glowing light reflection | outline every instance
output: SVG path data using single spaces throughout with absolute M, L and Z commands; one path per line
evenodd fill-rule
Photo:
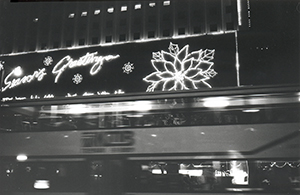
M 49 180 L 36 180 L 34 184 L 34 188 L 37 189 L 49 189 L 50 188 L 50 184 Z
M 23 73 L 22 68 L 19 66 L 17 67 L 13 70 L 14 75 L 17 76 L 21 76 Z
M 258 112 L 261 110 L 257 109 L 244 109 L 243 112 L 248 113 L 253 113 Z
M 20 154 L 15 158 L 19 161 L 26 161 L 28 159 L 27 155 L 23 154 Z
M 211 98 L 206 98 L 202 100 L 204 101 L 203 104 L 204 106 L 210 108 L 221 108 L 225 107 L 229 105 L 229 98 L 223 97 L 215 97 Z

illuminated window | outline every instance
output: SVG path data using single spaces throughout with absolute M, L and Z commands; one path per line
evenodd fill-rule
M 81 15 L 82 17 L 86 17 L 87 16 L 87 12 L 85 11 L 86 12 L 82 12 Z
M 140 33 L 134 33 L 133 39 L 136 40 L 140 39 Z
M 108 8 L 107 11 L 109 13 L 113 13 L 114 12 L 114 8 L 112 7 L 110 8 Z
M 134 6 L 134 9 L 138 10 L 136 9 L 141 9 L 141 4 L 137 4 Z
M 112 41 L 112 36 L 106 36 L 105 41 L 107 43 L 113 42 Z
M 154 38 L 155 36 L 155 31 L 149 31 L 148 34 L 148 38 Z
M 127 11 L 127 6 L 122 6 L 121 8 L 121 12 L 123 12 Z
M 119 37 L 119 41 L 126 41 L 126 35 L 124 34 L 120 34 Z
M 76 16 L 74 15 L 76 14 L 72 13 L 70 14 L 69 14 L 68 18 L 74 18 Z
M 165 6 L 169 6 L 170 5 L 170 1 L 164 1 L 163 4 Z
M 185 33 L 185 28 L 179 28 L 178 31 L 178 35 L 184 35 Z
M 149 7 L 155 7 L 156 3 L 152 2 L 150 2 L 149 5 Z
M 94 13 L 94 15 L 99 15 L 100 14 L 100 10 L 95 10 Z

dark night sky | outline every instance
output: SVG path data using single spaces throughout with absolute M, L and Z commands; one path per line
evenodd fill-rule
M 251 0 L 251 31 L 240 32 L 240 53 L 241 75 L 241 84 L 252 85 L 258 85 L 262 83 L 267 85 L 274 84 L 299 83 L 299 69 L 300 65 L 299 60 L 299 44 L 300 46 L 299 37 L 300 36 L 299 29 L 300 5 L 299 1 L 291 0 Z

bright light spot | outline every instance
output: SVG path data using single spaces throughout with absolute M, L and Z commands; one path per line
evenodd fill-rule
M 231 161 L 230 165 L 231 167 L 230 171 L 230 175 L 233 176 L 232 182 L 233 184 L 242 185 L 247 185 L 248 183 L 248 173 L 246 172 L 247 166 L 246 166 L 247 164 L 241 161 Z
M 26 161 L 28 159 L 27 155 L 23 154 L 18 155 L 16 158 L 18 161 Z
M 156 3 L 152 2 L 150 3 L 149 4 L 150 7 L 155 7 Z
M 241 0 L 237 0 L 237 5 L 238 19 L 238 25 L 241 26 L 242 24 L 242 11 Z
M 165 6 L 169 6 L 170 5 L 170 1 L 164 1 L 163 4 Z
M 135 9 L 141 9 L 141 4 L 136 4 L 134 8 Z
M 140 118 L 144 116 L 145 115 L 139 114 L 130 114 L 126 115 L 127 117 L 132 118 Z
M 212 32 L 209 34 L 213 35 L 220 35 L 225 33 L 225 31 L 224 31 L 220 30 L 222 31 Z
M 206 107 L 211 108 L 221 108 L 225 107 L 229 105 L 229 99 L 225 97 L 215 97 L 211 98 L 208 98 L 204 99 L 204 103 L 202 104 Z
M 50 188 L 50 184 L 49 180 L 36 180 L 34 184 L 34 188 L 37 189 L 49 189 Z
M 202 176 L 203 172 L 203 170 L 196 170 L 198 169 L 190 170 L 185 170 L 181 169 L 180 171 L 179 169 L 179 174 L 187 175 L 192 176 Z
M 64 138 L 68 138 L 70 136 L 68 135 L 64 135 Z
M 73 105 L 69 105 L 68 108 L 68 113 L 73 114 L 80 114 L 87 113 L 88 111 L 88 107 L 86 105 L 82 104 L 75 104 Z
M 152 137 L 157 137 L 157 135 L 155 134 L 151 134 Z
M 165 170 L 163 170 L 163 173 L 161 169 L 153 169 L 152 172 L 152 174 L 167 174 L 167 171 Z
M 137 101 L 133 102 L 133 106 L 132 104 L 134 110 L 139 111 L 144 111 L 151 110 L 152 106 L 151 101 Z
M 100 10 L 95 10 L 94 13 L 94 15 L 96 15 L 100 14 Z
M 147 165 L 141 165 L 141 169 L 144 170 L 149 170 L 149 166 Z
M 72 13 L 70 14 L 69 14 L 68 18 L 74 18 L 76 16 L 74 15 L 76 14 Z
M 122 12 L 127 11 L 127 6 L 122 6 L 121 9 Z
M 110 8 L 108 8 L 107 11 L 109 13 L 113 13 L 114 12 L 114 8 L 112 7 Z
M 87 16 L 87 12 L 85 11 L 86 12 L 82 12 L 81 15 L 83 17 Z
M 20 66 L 16 67 L 13 71 L 15 76 L 21 76 L 23 73 L 22 68 Z
M 261 110 L 257 109 L 244 109 L 243 112 L 248 113 L 253 113 L 258 112 Z

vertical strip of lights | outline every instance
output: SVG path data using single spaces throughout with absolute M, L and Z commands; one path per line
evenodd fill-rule
M 247 0 L 247 6 L 248 14 L 247 12 L 248 16 L 248 26 L 250 29 L 251 25 L 251 15 L 250 8 L 250 4 L 249 0 Z
M 4 78 L 5 73 L 4 66 L 4 61 L 0 61 L 0 71 L 1 73 L 0 77 L 1 75 L 0 82 L 0 103 L 2 100 L 2 89 Z
M 239 55 L 238 48 L 239 50 L 238 43 L 238 34 L 236 29 L 235 33 L 235 37 L 236 53 L 236 67 L 237 81 L 237 85 L 239 88 L 240 84 L 240 77 L 239 72 L 240 66 L 239 59 Z
M 239 88 L 240 84 L 240 78 L 239 71 L 240 67 L 239 60 L 239 55 L 238 48 L 239 50 L 238 43 L 238 33 L 236 29 L 235 33 L 235 37 L 236 53 L 236 67 L 237 81 L 237 85 Z M 243 0 L 237 0 L 237 7 L 238 21 L 238 25 L 239 27 L 242 26 L 242 3 L 241 1 Z
M 242 26 L 242 2 L 241 1 L 243 0 L 237 0 L 237 6 L 238 20 L 238 25 L 241 26 Z

